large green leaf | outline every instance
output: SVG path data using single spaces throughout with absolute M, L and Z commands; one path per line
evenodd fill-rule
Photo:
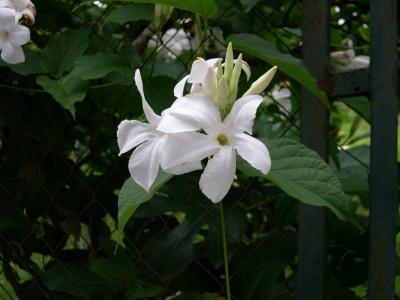
M 37 84 L 43 87 L 44 90 L 52 95 L 55 100 L 64 108 L 68 110 L 74 117 L 76 109 L 75 108 L 75 103 L 82 101 L 84 99 L 89 86 L 87 81 L 83 81 L 79 78 L 71 75 L 54 80 L 46 76 L 37 76 Z
M 276 65 L 279 69 L 287 75 L 303 85 L 319 98 L 327 105 L 329 105 L 327 97 L 325 93 L 321 91 L 316 80 L 311 74 L 301 60 L 296 58 L 289 54 L 282 53 L 271 43 L 253 34 L 234 34 L 227 39 L 233 43 L 233 47 L 238 50 L 242 51 L 263 60 L 272 65 Z
M 314 152 L 303 145 L 295 141 L 284 139 L 280 139 L 266 142 L 268 148 L 272 159 L 272 169 L 268 175 L 264 175 L 246 163 L 242 162 L 238 164 L 239 169 L 247 175 L 263 177 L 273 182 L 288 194 L 306 204 L 327 207 L 337 215 L 341 220 L 350 220 L 351 218 L 346 196 L 343 191 L 341 186 L 332 169 Z
M 114 71 L 118 72 L 122 74 L 126 73 L 131 74 L 133 73 L 130 67 L 130 62 L 120 56 L 113 54 L 109 54 L 99 53 L 95 55 L 86 55 L 81 57 L 76 60 L 75 67 L 73 71 L 74 75 L 75 75 L 85 80 L 96 79 L 101 78 L 105 76 L 109 73 Z
M 57 35 L 51 38 L 42 52 L 41 62 L 44 69 L 53 76 L 59 77 L 66 71 L 70 70 L 73 66 L 77 58 L 83 55 L 87 48 L 89 43 L 88 37 L 90 32 L 88 29 L 77 29 L 75 30 L 68 30 Z
M 121 6 L 114 10 L 110 13 L 106 20 L 114 22 L 121 24 L 142 20 L 146 20 L 151 21 L 154 19 L 154 6 L 150 5 L 142 4 L 130 4 Z
M 172 175 L 166 173 L 160 170 L 155 181 L 149 191 L 148 193 L 131 178 L 127 179 L 123 185 L 119 193 L 118 206 L 118 219 L 119 223 L 118 227 L 120 232 L 122 232 L 126 224 L 130 218 L 140 205 L 145 202 L 151 199 L 156 191 L 162 187 L 168 180 L 172 178 Z
M 134 0 L 134 2 L 139 3 L 145 3 L 162 4 L 172 6 L 181 9 L 190 11 L 200 15 L 207 18 L 215 15 L 218 9 L 218 7 L 214 0 L 158 0 Z

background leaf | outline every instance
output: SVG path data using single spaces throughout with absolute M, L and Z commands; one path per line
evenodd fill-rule
M 41 62 L 44 69 L 52 75 L 59 78 L 64 72 L 70 70 L 78 57 L 82 56 L 89 44 L 88 38 L 90 31 L 87 29 L 82 28 L 73 30 L 71 29 L 54 36 L 47 44 L 42 53 Z
M 272 169 L 268 175 L 264 175 L 247 164 L 243 162 L 238 164 L 238 167 L 241 171 L 250 176 L 258 176 L 266 178 L 273 182 L 288 194 L 306 204 L 326 207 L 336 214 L 338 218 L 350 221 L 351 217 L 347 201 L 348 201 L 334 172 L 316 153 L 299 143 L 291 140 L 283 139 L 267 141 L 266 144 L 269 150 L 272 162 Z
M 172 6 L 180 9 L 187 10 L 200 15 L 207 18 L 214 16 L 218 9 L 218 8 L 214 0 L 198 0 L 194 1 L 180 0 L 134 0 L 135 2 L 140 3 L 147 3 L 162 4 Z
M 70 74 L 68 76 L 61 78 L 57 80 L 54 80 L 46 76 L 37 76 L 37 84 L 43 87 L 44 90 L 51 94 L 54 98 L 61 106 L 69 111 L 74 118 L 76 109 L 75 104 L 83 100 L 89 87 L 88 82 L 80 80 L 81 79 Z
M 161 170 L 160 169 L 157 177 L 151 188 L 148 193 L 131 178 L 127 179 L 121 189 L 119 193 L 118 200 L 118 227 L 120 232 L 122 232 L 126 224 L 130 218 L 139 206 L 143 203 L 151 199 L 156 191 L 162 187 L 167 181 L 173 177 L 172 175 L 166 173 Z
M 111 12 L 108 16 L 107 21 L 115 22 L 119 24 L 123 24 L 136 21 L 143 20 L 151 21 L 154 20 L 154 5 L 138 4 L 130 4 L 124 5 L 119 7 Z

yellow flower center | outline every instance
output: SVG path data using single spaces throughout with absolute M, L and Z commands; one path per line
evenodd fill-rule
M 217 137 L 217 139 L 220 145 L 224 146 L 229 144 L 229 142 L 228 137 L 224 134 L 219 134 Z

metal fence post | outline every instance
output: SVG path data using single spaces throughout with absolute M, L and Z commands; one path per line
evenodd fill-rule
M 368 300 L 387 300 L 394 299 L 394 285 L 396 254 L 395 252 L 396 242 L 397 190 L 397 55 L 396 43 L 397 33 L 397 0 L 382 1 L 378 0 L 371 0 L 371 102 L 372 122 L 371 127 L 371 183 L 370 222 L 370 247 L 368 293 Z
M 325 247 L 325 209 L 306 205 L 301 205 L 299 216 L 299 236 L 298 244 L 299 248 L 298 279 L 298 299 L 303 300 L 324 300 Z M 302 47 L 303 55 L 303 60 L 308 68 L 318 81 L 325 81 L 327 78 L 327 65 L 329 54 L 329 0 L 305 0 L 303 10 L 303 43 Z M 328 156 L 328 111 L 325 105 L 315 96 L 304 88 L 302 94 L 301 119 L 301 141 L 310 148 L 316 151 L 322 158 L 326 160 Z

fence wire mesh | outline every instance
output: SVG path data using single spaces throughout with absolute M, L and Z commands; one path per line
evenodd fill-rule
M 9 87 L 3 89 L 2 95 L 15 101 L 1 106 L 0 185 L 1 208 L 0 225 L 0 244 L 1 254 L 0 287 L 3 299 L 182 299 L 189 282 L 197 282 L 199 291 L 208 290 L 208 299 L 224 299 L 225 287 L 218 211 L 199 191 L 197 182 L 200 173 L 184 177 L 178 176 L 156 194 L 153 199 L 139 208 L 127 225 L 121 237 L 117 229 L 117 195 L 124 181 L 129 177 L 127 156 L 119 157 L 116 141 L 116 129 L 120 121 L 131 116 L 122 114 L 119 108 L 130 106 L 134 98 L 139 99 L 132 82 L 93 85 L 84 103 L 78 105 L 79 112 L 75 121 L 46 94 L 32 86 L 13 89 Z M 277 288 L 271 299 L 290 299 L 295 297 L 296 263 L 296 202 L 277 188 L 273 189 L 270 185 L 256 185 L 260 180 L 241 178 L 241 184 L 236 183 L 225 210 L 230 254 L 241 258 L 230 262 L 231 281 L 235 284 L 237 279 L 248 276 L 250 281 L 257 281 L 268 273 Z M 218 24 L 208 24 L 201 38 L 196 32 L 194 19 L 176 10 L 161 31 L 157 31 L 153 23 L 131 23 L 124 34 L 138 51 L 146 52 L 145 58 L 138 64 L 144 72 L 145 92 L 151 102 L 151 96 L 172 97 L 172 90 L 151 90 L 151 78 L 164 81 L 166 74 L 176 82 L 189 72 L 193 58 L 206 55 L 224 56 L 226 43 Z M 260 136 L 298 139 L 300 127 L 299 121 L 300 99 L 298 85 L 280 72 L 265 96 L 265 104 L 255 125 L 256 131 Z M 271 26 L 271 22 L 282 1 L 276 1 L 276 7 L 267 14 L 257 10 L 253 16 L 259 21 L 260 37 L 266 32 L 275 35 L 280 46 L 292 54 L 299 56 L 298 49 L 287 46 Z M 103 21 L 118 2 L 113 0 L 92 25 L 92 35 L 102 41 Z M 341 150 L 362 167 L 369 168 L 364 161 L 345 149 L 332 134 L 333 147 Z M 220 21 L 238 9 L 238 2 L 232 0 L 217 17 Z M 104 103 L 111 88 L 118 95 Z M 240 286 L 234 286 L 234 299 L 239 299 Z M 119 50 L 120 43 L 109 46 L 112 52 Z M 276 272 L 276 264 L 283 265 L 283 271 Z M 254 277 L 249 270 L 258 270 L 259 277 Z M 133 107 L 131 115 L 137 114 L 138 108 Z M 286 249 L 279 248 L 282 242 L 287 245 Z M 19 113 L 11 117 L 10 111 Z

